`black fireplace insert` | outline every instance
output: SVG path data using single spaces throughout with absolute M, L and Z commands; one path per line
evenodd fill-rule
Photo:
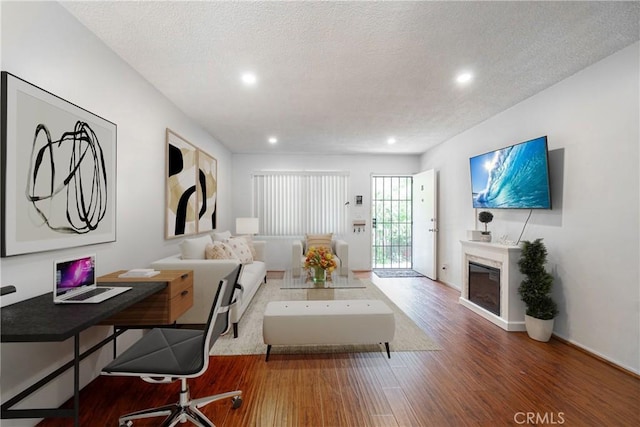
M 469 261 L 468 266 L 469 270 L 468 279 L 468 300 L 500 317 L 500 269 Z

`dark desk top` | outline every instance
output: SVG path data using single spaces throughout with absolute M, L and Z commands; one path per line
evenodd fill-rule
M 1 342 L 42 342 L 63 341 L 136 303 L 165 288 L 167 282 L 147 282 L 133 284 L 130 290 L 97 304 L 54 304 L 52 292 L 0 308 L 1 320 L 0 326 L 1 332 Z M 127 282 L 109 285 L 112 286 L 127 286 Z

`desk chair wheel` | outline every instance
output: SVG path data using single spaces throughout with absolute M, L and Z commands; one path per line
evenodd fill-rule
M 130 419 L 129 421 L 121 423 L 119 423 L 119 427 L 132 427 L 133 425 L 133 423 Z
M 232 398 L 232 409 L 237 409 L 241 406 L 243 401 L 241 397 L 242 396 L 236 396 Z

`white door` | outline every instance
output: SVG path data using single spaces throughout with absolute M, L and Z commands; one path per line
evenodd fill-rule
M 418 272 L 433 280 L 437 280 L 437 219 L 436 215 L 437 209 L 437 175 L 435 170 L 430 170 L 413 175 L 413 269 Z

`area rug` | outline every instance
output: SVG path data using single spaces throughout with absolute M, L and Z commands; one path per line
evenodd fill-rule
M 211 349 L 210 355 L 231 355 L 266 354 L 266 346 L 263 342 L 262 331 L 263 316 L 267 303 L 271 301 L 307 300 L 307 289 L 281 289 L 281 280 L 268 280 L 257 292 L 242 318 L 239 324 L 239 337 L 234 339 L 232 333 L 228 333 L 219 338 Z M 391 352 L 406 351 L 429 351 L 442 349 L 431 339 L 374 284 L 368 280 L 363 280 L 365 288 L 345 289 L 334 289 L 334 299 L 377 299 L 382 300 L 395 312 L 396 328 L 394 339 L 390 344 Z M 324 353 L 338 353 L 384 351 L 384 347 L 378 344 L 370 345 L 300 346 L 276 346 L 272 348 L 271 354 Z
M 373 269 L 373 271 L 378 277 L 383 278 L 393 278 L 414 277 L 425 277 L 422 274 L 410 269 Z

